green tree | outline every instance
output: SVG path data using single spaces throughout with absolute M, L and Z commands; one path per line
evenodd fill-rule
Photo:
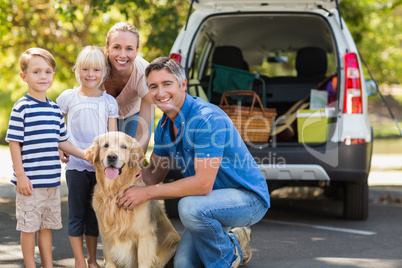
M 180 29 L 184 24 L 189 4 L 185 0 L 165 1 L 158 0 L 138 1 L 124 1 L 72 0 L 68 1 L 56 0 L 47 1 L 43 0 L 32 1 L 22 0 L 0 0 L 0 34 L 1 38 L 0 47 L 1 68 L 0 73 L 0 137 L 4 137 L 8 124 L 9 116 L 13 103 L 26 93 L 26 84 L 22 82 L 19 76 L 19 57 L 27 49 L 31 47 L 41 47 L 50 51 L 55 57 L 57 64 L 56 74 L 52 88 L 49 90 L 48 97 L 53 100 L 64 90 L 78 84 L 71 69 L 80 50 L 87 45 L 95 45 L 104 46 L 107 32 L 116 22 L 126 21 L 136 26 L 140 33 L 140 52 L 148 61 L 158 56 L 168 55 L 171 46 Z M 4 142 L 4 138 L 1 138 L 0 142 Z
M 402 0 L 387 1 L 365 0 L 342 0 L 340 3 L 342 15 L 356 43 L 362 57 L 366 62 L 378 83 L 397 84 L 402 83 Z

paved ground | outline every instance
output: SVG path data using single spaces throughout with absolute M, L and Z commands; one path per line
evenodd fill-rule
M 369 204 L 369 218 L 365 221 L 347 221 L 342 218 L 342 203 L 326 199 L 279 199 L 271 198 L 272 207 L 261 221 L 252 227 L 253 237 L 251 244 L 253 257 L 246 267 L 251 268 L 309 268 L 313 267 L 326 268 L 361 268 L 365 267 L 398 268 L 402 267 L 402 235 L 400 231 L 400 224 L 402 220 L 402 205 Z M 0 203 L 0 268 L 24 268 L 19 239 L 19 234 L 15 229 L 15 202 L 11 201 Z M 67 233 L 67 201 L 64 197 L 61 204 L 64 229 L 52 231 L 54 268 L 70 268 L 74 267 L 73 255 Z M 183 233 L 183 227 L 178 219 L 171 219 L 174 226 L 180 235 Z M 103 267 L 103 247 L 99 242 L 97 254 L 99 263 Z M 39 261 L 38 249 L 36 254 L 38 267 Z
M 15 230 L 15 205 L 13 201 L 8 199 L 15 197 L 14 186 L 9 182 L 12 171 L 10 155 L 8 150 L 0 149 L 0 201 L 1 205 L 0 216 L 0 225 L 3 233 L 0 245 L 0 267 L 23 267 L 22 257 L 18 237 Z M 373 155 L 372 164 L 372 171 L 369 177 L 370 193 L 369 193 L 371 202 L 391 203 L 402 202 L 402 153 L 400 154 L 377 154 Z M 64 246 L 69 244 L 65 228 L 54 232 L 54 246 L 58 249 L 54 251 L 55 267 L 72 267 L 74 262 L 72 256 L 71 248 Z M 63 218 L 64 226 L 67 226 L 67 204 L 66 199 L 67 189 L 64 177 L 62 180 L 62 198 Z M 182 231 L 181 223 L 177 220 L 173 220 L 174 227 L 180 232 Z M 102 245 L 99 243 L 98 251 L 99 263 L 102 263 Z M 256 252 L 254 260 L 255 265 L 250 264 L 249 267 L 261 267 L 257 265 L 258 259 L 258 252 Z M 392 268 L 397 266 L 388 266 Z

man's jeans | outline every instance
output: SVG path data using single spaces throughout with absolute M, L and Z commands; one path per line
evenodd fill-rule
M 180 201 L 178 207 L 180 219 L 185 228 L 178 247 L 174 261 L 174 266 L 180 268 L 203 267 L 220 267 L 218 268 L 230 267 L 237 257 L 235 254 L 235 245 L 238 247 L 240 256 L 242 255 L 238 240 L 229 230 L 233 227 L 249 226 L 259 222 L 268 210 L 254 193 L 244 189 L 235 189 L 225 189 L 213 190 L 208 196 L 193 196 L 183 197 Z

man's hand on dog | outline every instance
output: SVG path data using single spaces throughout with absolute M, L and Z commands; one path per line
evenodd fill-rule
M 148 200 L 145 193 L 145 187 L 141 186 L 134 186 L 124 191 L 122 195 L 121 195 L 117 198 L 117 202 L 118 206 L 127 209 L 131 210 L 136 206 L 140 205 L 144 203 Z
M 145 186 L 134 186 L 124 191 L 123 194 L 118 197 L 117 198 L 117 204 L 118 206 L 126 209 L 131 210 L 136 206 L 140 205 L 148 201 L 149 197 L 146 190 L 148 188 Z

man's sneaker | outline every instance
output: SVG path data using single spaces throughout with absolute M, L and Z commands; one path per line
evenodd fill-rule
M 252 235 L 251 230 L 249 227 L 237 227 L 230 230 L 230 232 L 234 234 L 238 240 L 239 243 L 242 251 L 242 261 L 239 265 L 244 265 L 248 263 L 251 260 L 252 254 L 250 246 L 251 236 Z M 235 255 L 239 255 L 238 251 L 236 246 L 235 252 L 237 254 Z M 234 264 L 238 262 L 238 260 L 236 260 Z

